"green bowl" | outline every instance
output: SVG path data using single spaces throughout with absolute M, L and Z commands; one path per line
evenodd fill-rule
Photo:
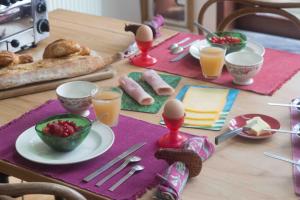
M 245 47 L 247 43 L 247 36 L 245 34 L 238 32 L 216 32 L 213 34 L 215 34 L 220 37 L 229 36 L 240 38 L 240 43 L 232 44 L 216 44 L 219 45 L 223 45 L 227 48 L 226 53 L 226 54 L 238 51 L 244 48 L 246 48 Z M 213 36 L 212 34 L 208 34 L 206 38 L 209 44 L 213 45 L 216 43 L 212 43 L 211 40 L 211 39 Z
M 71 151 L 73 150 L 82 143 L 85 138 L 86 138 L 90 131 L 92 123 L 91 122 L 88 118 L 83 117 L 79 115 L 71 114 L 61 114 L 63 115 L 59 115 L 53 116 L 42 121 L 36 124 L 35 129 L 37 133 L 44 143 L 46 144 L 53 149 L 57 151 L 64 152 Z M 44 133 L 42 130 L 47 124 L 59 120 L 66 120 L 74 122 L 77 126 L 81 126 L 81 129 L 73 134 L 67 137 L 61 137 Z

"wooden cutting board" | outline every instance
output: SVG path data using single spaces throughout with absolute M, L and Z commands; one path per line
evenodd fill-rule
M 4 99 L 19 96 L 36 93 L 45 91 L 55 89 L 61 84 L 66 82 L 75 81 L 96 81 L 108 79 L 113 77 L 117 73 L 112 68 L 108 67 L 87 75 L 80 76 L 72 78 L 56 80 L 52 81 L 42 82 L 28 85 L 20 87 L 8 89 L 6 90 L 0 90 L 0 99 Z

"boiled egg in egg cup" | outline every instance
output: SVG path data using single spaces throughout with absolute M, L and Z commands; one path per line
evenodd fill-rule
M 170 132 L 164 135 L 159 139 L 158 144 L 160 148 L 180 148 L 182 147 L 182 143 L 186 141 L 187 137 L 181 135 L 178 131 L 184 122 L 185 113 L 184 111 L 184 107 L 181 101 L 180 101 L 176 99 L 168 100 L 164 107 L 164 110 L 162 115 L 165 123 Z
M 157 59 L 153 57 L 148 54 L 149 49 L 152 47 L 153 39 L 153 32 L 149 26 L 145 25 L 141 25 L 137 30 L 135 35 L 135 39 L 139 49 L 140 49 L 141 53 L 141 54 L 131 58 L 131 62 L 135 65 L 137 66 L 146 67 L 151 66 L 157 63 Z

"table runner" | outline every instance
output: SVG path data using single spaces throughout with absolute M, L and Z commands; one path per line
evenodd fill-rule
M 300 160 L 300 137 L 292 134 L 291 136 L 292 148 L 292 156 L 293 160 Z M 294 187 L 295 193 L 298 195 L 300 195 L 300 167 L 295 165 L 293 165 L 293 171 Z M 290 111 L 291 113 L 291 130 L 293 130 L 293 128 L 296 124 L 300 123 L 300 111 L 295 107 L 291 107 Z
M 15 142 L 17 138 L 23 131 L 32 126 L 37 122 L 52 115 L 60 114 L 66 112 L 62 107 L 57 100 L 50 100 L 39 107 L 25 114 L 0 128 L 0 159 L 7 161 L 16 165 L 53 178 L 58 179 L 70 184 L 113 199 L 135 199 L 143 194 L 147 188 L 154 187 L 157 183 L 155 177 L 157 173 L 162 173 L 168 166 L 164 161 L 155 159 L 154 154 L 157 148 L 157 142 L 158 138 L 167 132 L 166 128 L 158 125 L 154 125 L 143 121 L 124 116 L 120 116 L 120 120 L 118 126 L 113 128 L 116 137 L 113 146 L 104 154 L 92 160 L 76 164 L 59 166 L 49 166 L 36 163 L 27 160 L 21 157 L 15 150 Z M 143 141 L 148 143 L 134 154 L 143 158 L 140 164 L 145 165 L 145 170 L 139 173 L 122 185 L 114 192 L 109 192 L 107 189 L 121 177 L 127 173 L 126 169 L 99 188 L 94 186 L 97 181 L 105 176 L 117 167 L 122 161 L 115 165 L 109 170 L 105 172 L 89 183 L 80 182 L 83 178 L 124 151 L 134 144 Z M 90 117 L 94 120 L 94 112 Z
M 254 92 L 265 95 L 271 95 L 277 90 L 288 80 L 295 74 L 300 70 L 300 55 L 282 51 L 270 49 L 266 48 L 266 52 L 264 56 L 264 63 L 262 69 L 254 78 L 254 84 L 247 86 L 239 86 L 232 83 L 232 76 L 224 69 L 223 72 L 222 77 L 216 80 L 205 80 L 201 72 L 200 66 L 198 60 L 189 55 L 177 62 L 170 63 L 169 60 L 177 56 L 170 53 L 168 47 L 172 44 L 181 40 L 186 37 L 191 37 L 190 41 L 195 40 L 203 39 L 203 36 L 199 35 L 192 34 L 186 33 L 179 33 L 174 36 L 168 39 L 154 47 L 150 52 L 150 54 L 158 59 L 158 63 L 150 68 L 157 70 L 205 81 L 233 88 Z M 184 51 L 188 51 L 188 47 L 187 49 Z

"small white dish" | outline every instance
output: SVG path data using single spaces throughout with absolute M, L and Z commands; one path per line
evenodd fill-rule
M 241 52 L 249 52 L 256 53 L 262 56 L 264 56 L 265 52 L 265 48 L 261 45 L 251 40 L 247 40 L 247 43 L 245 48 L 240 51 Z M 200 49 L 205 46 L 209 44 L 206 40 L 206 39 L 202 40 L 198 40 L 196 41 L 190 46 L 189 51 L 189 52 L 194 58 L 199 59 L 200 57 Z
M 60 152 L 53 150 L 49 147 L 40 139 L 35 130 L 34 126 L 26 130 L 17 138 L 15 146 L 18 153 L 24 158 L 37 163 L 52 165 L 57 165 L 72 164 L 81 162 L 89 160 L 94 158 L 102 154 L 108 150 L 112 146 L 115 137 L 113 132 L 111 128 L 103 124 L 98 122 L 94 122 L 91 128 L 91 131 L 87 137 L 77 148 L 72 151 L 68 152 Z
M 242 51 L 237 51 L 239 52 L 234 52 L 229 54 L 225 56 L 225 61 L 226 67 L 228 71 L 233 77 L 233 82 L 238 85 L 249 85 L 253 83 L 254 82 L 253 78 L 261 69 L 264 60 L 263 56 L 257 54 L 252 52 Z
M 88 109 L 90 106 L 92 102 L 92 94 L 95 94 L 98 90 L 98 89 L 97 85 L 91 82 L 85 81 L 75 81 L 71 82 L 68 82 L 61 85 L 56 89 L 57 98 L 65 109 L 74 114 L 78 114 L 87 117 L 90 113 Z

